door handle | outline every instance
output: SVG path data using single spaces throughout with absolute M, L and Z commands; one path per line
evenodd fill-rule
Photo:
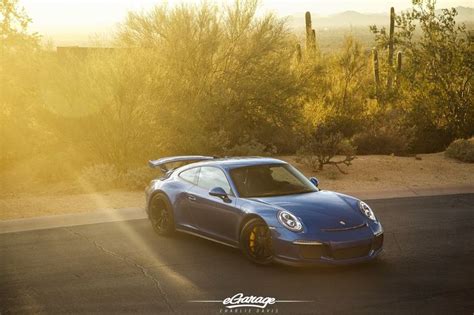
M 188 199 L 191 201 L 196 201 L 196 197 L 193 195 L 188 195 Z

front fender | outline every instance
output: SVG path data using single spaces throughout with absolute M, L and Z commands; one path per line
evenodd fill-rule
M 277 214 L 280 209 L 279 207 L 262 204 L 255 204 L 254 202 L 250 202 L 245 200 L 241 200 L 240 207 L 244 214 L 245 214 L 243 218 L 241 224 L 242 228 L 242 222 L 245 222 L 248 218 L 253 216 L 261 218 L 268 225 L 270 229 L 283 228 L 279 222 L 277 218 Z

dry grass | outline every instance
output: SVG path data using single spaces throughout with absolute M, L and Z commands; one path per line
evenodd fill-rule
M 345 192 L 385 191 L 418 188 L 429 188 L 474 185 L 474 164 L 469 164 L 446 158 L 442 153 L 434 154 L 419 155 L 421 161 L 412 157 L 376 156 L 360 156 L 354 161 L 352 166 L 345 168 L 347 175 L 339 173 L 335 167 L 328 166 L 321 172 L 317 173 L 312 171 L 303 165 L 296 163 L 294 157 L 280 157 L 296 166 L 308 176 L 317 176 L 323 189 Z M 144 207 L 144 191 L 112 191 L 102 192 L 84 191 L 82 186 L 64 185 L 36 186 L 28 191 L 16 191 L 3 192 L 0 196 L 0 220 L 5 220 L 48 215 L 94 211 L 100 209 L 112 209 L 134 207 Z
M 4 220 L 43 216 L 60 214 L 90 212 L 96 210 L 115 209 L 137 207 L 143 208 L 145 204 L 144 196 L 144 192 L 136 191 L 115 191 L 95 192 L 76 194 L 49 193 L 46 191 L 40 194 L 36 193 L 25 193 L 4 195 L 0 200 L 0 220 Z

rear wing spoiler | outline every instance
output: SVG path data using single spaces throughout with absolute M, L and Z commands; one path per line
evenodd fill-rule
M 180 162 L 184 164 L 188 164 L 201 161 L 210 160 L 214 159 L 216 157 L 208 156 L 200 156 L 197 155 L 193 156 L 177 156 L 167 157 L 155 160 L 150 160 L 148 163 L 151 168 L 158 168 L 163 172 L 165 173 L 169 171 L 167 164 L 175 163 Z

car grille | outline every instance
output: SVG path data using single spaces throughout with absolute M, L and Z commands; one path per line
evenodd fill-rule
M 307 259 L 318 259 L 323 256 L 328 258 L 329 252 L 329 246 L 325 244 L 320 244 L 322 245 L 298 245 L 300 250 L 300 254 L 302 258 Z

